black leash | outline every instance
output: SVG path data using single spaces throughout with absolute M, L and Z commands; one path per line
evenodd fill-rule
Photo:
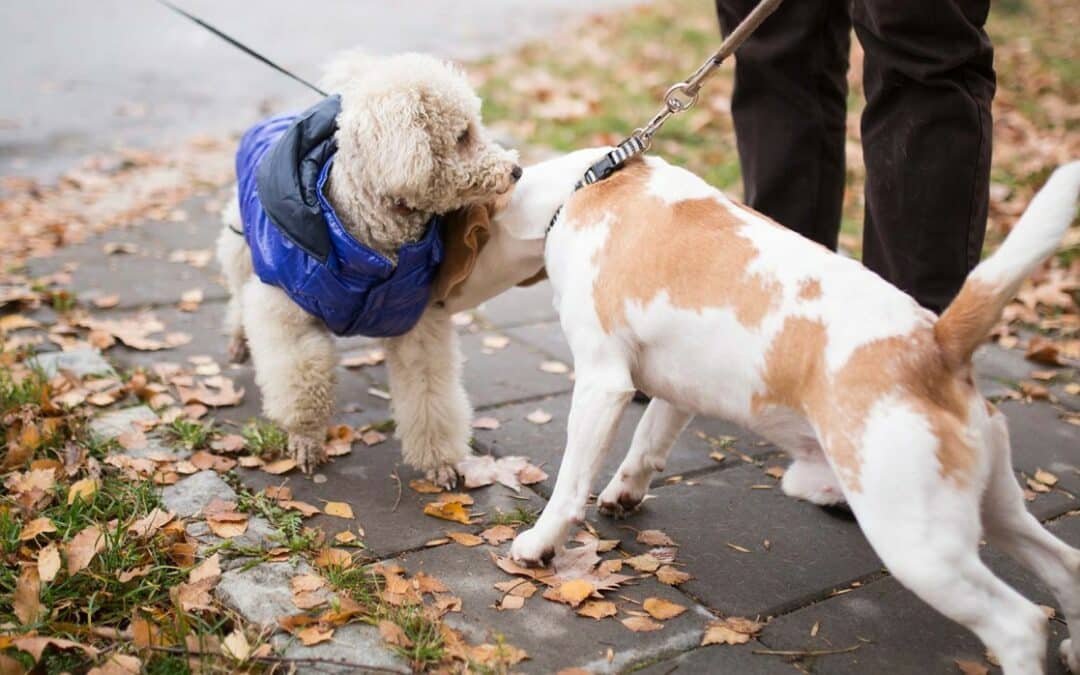
M 166 0 L 156 0 L 162 5 L 191 21 L 256 59 L 324 97 L 329 96 L 326 92 L 274 62 L 215 27 Z

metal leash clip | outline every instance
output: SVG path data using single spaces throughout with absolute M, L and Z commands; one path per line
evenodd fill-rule
M 669 118 L 690 109 L 697 103 L 703 83 L 758 27 L 779 5 L 782 0 L 762 0 L 725 39 L 718 50 L 688 78 L 669 87 L 663 96 L 664 106 L 647 124 L 634 130 L 631 135 L 589 168 L 575 189 L 605 179 L 620 168 L 629 159 L 648 150 L 654 136 Z

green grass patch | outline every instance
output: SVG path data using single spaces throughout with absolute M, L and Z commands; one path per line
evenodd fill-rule
M 525 527 L 533 525 L 539 517 L 539 510 L 526 507 L 517 507 L 512 510 L 507 512 L 496 509 L 495 513 L 489 515 L 487 521 L 489 525 L 501 525 Z
M 253 420 L 245 425 L 241 433 L 246 442 L 248 450 L 253 454 L 266 459 L 272 459 L 285 455 L 288 444 L 288 433 L 271 423 L 263 420 Z

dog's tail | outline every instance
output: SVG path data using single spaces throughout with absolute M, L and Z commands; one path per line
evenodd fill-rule
M 974 351 L 989 334 L 1005 306 L 1015 295 L 1021 284 L 1043 260 L 1053 253 L 1074 217 L 1080 185 L 1080 161 L 1074 161 L 1058 168 L 1034 198 L 1009 235 L 996 252 L 977 266 L 967 278 L 958 295 L 939 318 L 934 328 L 936 340 L 951 363 L 956 366 L 969 362 Z

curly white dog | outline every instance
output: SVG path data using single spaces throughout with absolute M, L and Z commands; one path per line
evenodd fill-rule
M 302 146 L 310 129 L 294 140 L 306 155 L 295 159 L 296 192 L 282 201 L 308 201 L 320 230 L 330 229 L 345 248 L 358 243 L 366 249 L 363 263 L 385 271 L 406 265 L 405 250 L 414 245 L 424 251 L 438 246 L 433 217 L 473 205 L 491 203 L 510 190 L 521 174 L 515 154 L 492 142 L 480 121 L 480 101 L 459 70 L 433 57 L 415 54 L 373 58 L 351 51 L 333 60 L 321 85 L 341 97 L 323 102 L 337 116 L 329 115 L 327 143 L 334 142 L 332 162 L 318 154 L 324 146 Z M 300 224 L 284 236 L 275 228 L 268 229 L 271 245 L 254 233 L 248 212 L 252 201 L 265 198 L 241 174 L 238 197 L 226 209 L 217 251 L 231 295 L 226 321 L 232 359 L 241 362 L 251 350 L 265 415 L 289 432 L 289 452 L 308 473 L 324 458 L 325 431 L 332 412 L 337 358 L 329 325 L 337 304 L 352 301 L 344 291 L 312 299 L 310 275 L 297 293 L 261 280 L 268 273 L 280 279 L 301 274 L 295 270 L 260 270 L 259 257 L 265 247 L 284 257 L 303 249 L 319 256 L 319 245 Z M 385 341 L 394 411 L 406 461 L 443 485 L 455 481 L 454 465 L 469 453 L 471 410 L 461 379 L 461 356 L 449 315 L 463 304 L 411 309 L 422 314 L 412 330 Z M 428 283 L 439 263 L 434 254 L 424 258 L 415 272 Z M 403 282 L 423 304 L 427 297 L 425 282 L 412 282 L 403 271 Z M 477 303 L 511 285 L 492 284 L 471 295 Z M 363 274 L 345 275 L 345 286 L 370 282 Z M 250 131 L 244 142 L 262 152 Z M 308 310 L 331 306 L 321 318 Z

